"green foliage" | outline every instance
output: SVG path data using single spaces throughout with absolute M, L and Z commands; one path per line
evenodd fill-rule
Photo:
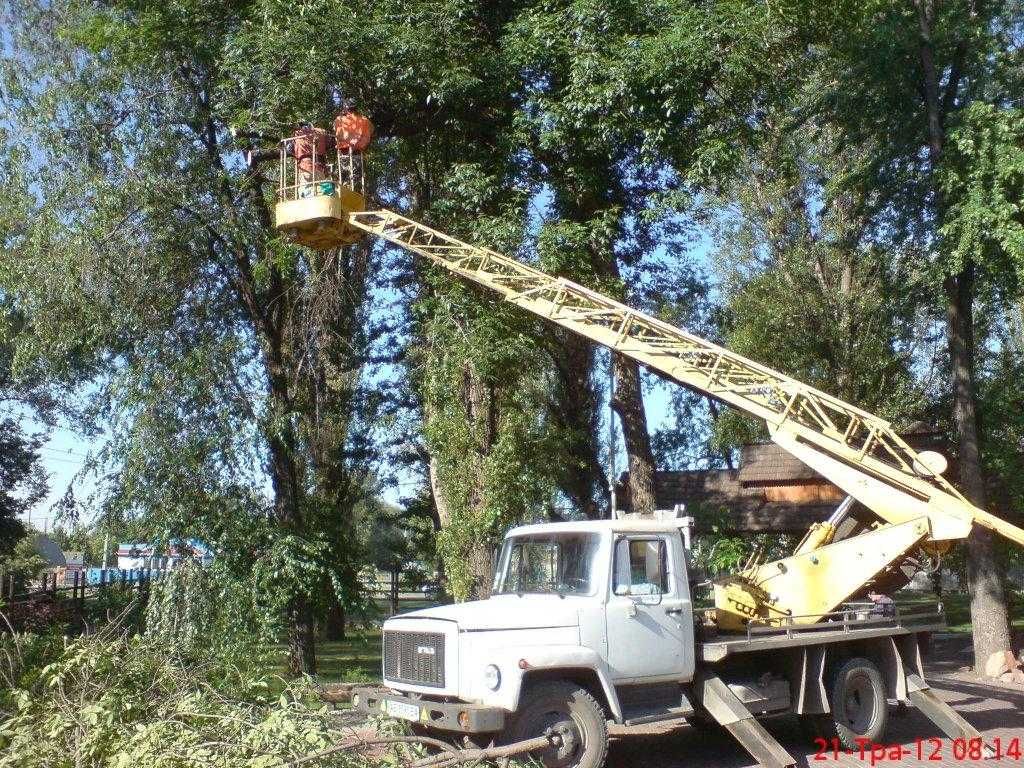
M 49 535 L 61 548 L 63 552 L 83 552 L 85 565 L 101 565 L 104 560 L 104 544 L 108 546 L 108 562 L 113 562 L 118 542 L 132 540 L 134 532 L 118 531 L 109 536 L 95 527 L 78 523 L 58 525 L 52 528 Z M 59 506 L 67 519 L 74 519 L 79 512 L 73 494 L 65 496 Z
M 302 681 L 272 693 L 263 674 L 229 666 L 214 671 L 210 662 L 190 659 L 160 637 L 120 635 L 115 629 L 69 642 L 39 668 L 38 640 L 19 636 L 4 641 L 21 666 L 13 685 L 0 695 L 0 766 L 15 768 L 60 768 L 76 766 L 127 768 L 141 764 L 164 767 L 188 765 L 218 768 L 249 766 L 271 768 L 336 743 L 343 735 L 330 710 L 318 700 L 310 684 Z M 329 764 L 344 767 L 363 764 L 354 756 L 338 755 Z
M 36 541 L 40 534 L 34 532 L 30 532 L 18 540 L 12 549 L 5 555 L 0 557 L 0 572 L 13 577 L 15 581 L 15 590 L 19 592 L 27 590 L 29 586 L 49 564 L 39 551 L 36 545 Z
M 44 379 L 77 426 L 105 438 L 87 468 L 99 476 L 92 503 L 109 529 L 132 523 L 146 538 L 198 537 L 220 550 L 238 574 L 262 551 L 278 592 L 292 592 L 276 602 L 303 616 L 326 599 L 326 589 L 353 598 L 357 551 L 351 512 L 371 489 L 365 480 L 373 470 L 375 417 L 380 401 L 364 392 L 362 375 L 370 334 L 363 309 L 369 288 L 368 249 L 360 246 L 316 256 L 279 240 L 272 226 L 273 173 L 266 163 L 246 165 L 244 151 L 273 145 L 298 116 L 314 117 L 310 105 L 326 110 L 324 91 L 298 93 L 284 83 L 311 84 L 296 73 L 280 77 L 280 61 L 303 58 L 272 51 L 282 36 L 261 24 L 291 25 L 296 17 L 285 7 L 244 2 L 223 4 L 124 2 L 105 4 L 63 0 L 56 7 L 28 2 L 15 3 L 4 75 L 16 140 L 3 158 L 29 198 L 11 201 L 32 212 L 7 243 L 0 267 L 0 289 L 26 318 L 11 363 L 18 377 Z M 248 93 L 260 61 L 277 88 Z M 358 24 L 349 10 L 334 10 L 353 30 Z M 331 61 L 355 60 L 357 56 L 331 54 Z M 267 109 L 242 106 L 250 96 Z
M 16 516 L 30 509 L 45 496 L 46 488 L 45 476 L 39 463 L 39 440 L 24 434 L 18 421 L 11 418 L 0 418 L 0 556 L 9 552 L 25 534 L 25 529 Z
M 957 115 L 955 124 L 950 128 L 940 182 L 944 194 L 949 201 L 940 233 L 948 247 L 952 261 L 950 270 L 971 260 L 979 262 L 1004 281 L 1016 272 L 1018 281 L 1024 274 L 1024 152 L 1024 110 L 1003 108 L 989 103 L 974 103 Z
M 104 438 L 88 467 L 99 479 L 92 503 L 107 528 L 161 540 L 196 535 L 219 550 L 215 573 L 184 573 L 151 604 L 154 632 L 192 650 L 206 637 L 259 633 L 340 600 L 357 608 L 359 566 L 433 557 L 433 516 L 442 528 L 436 548 L 457 598 L 484 591 L 490 549 L 509 525 L 558 515 L 599 514 L 605 486 L 598 433 L 601 386 L 594 352 L 451 278 L 365 243 L 316 255 L 282 241 L 272 227 L 275 140 L 302 118 L 325 122 L 348 96 L 375 121 L 379 137 L 368 159 L 378 199 L 463 237 L 501 249 L 679 322 L 697 318 L 699 332 L 891 419 L 948 421 L 938 284 L 968 262 L 977 264 L 986 313 L 976 332 L 987 466 L 1003 480 L 1005 508 L 1021 507 L 1021 373 L 1022 175 L 1018 1 L 987 3 L 972 16 L 960 2 L 938 6 L 934 42 L 945 82 L 964 76 L 946 109 L 947 141 L 940 161 L 930 160 L 918 72 L 921 42 L 915 7 L 886 4 L 721 1 L 712 6 L 674 0 L 558 0 L 499 4 L 453 0 L 247 2 L 11 0 L 2 74 L 6 114 L 0 197 L 1 398 L 25 399 L 45 414 L 39 383 L 77 425 Z M 682 395 L 676 435 L 663 435 L 658 447 L 679 462 L 723 462 L 735 445 L 765 436 L 759 425 Z M 415 531 L 374 506 L 383 443 L 410 445 L 431 478 L 431 497 Z M 2 526 L 41 494 L 34 439 L 0 418 L 0 549 L 18 533 Z M 712 236 L 718 282 L 713 292 L 684 259 L 703 234 Z M 714 563 L 735 565 L 749 545 L 727 536 Z M 382 316 L 393 302 L 401 318 Z
M 703 508 L 689 512 L 696 514 L 701 526 L 692 550 L 693 560 L 696 566 L 710 576 L 734 572 L 748 563 L 754 556 L 761 563 L 790 556 L 799 540 L 791 534 L 769 534 L 763 533 L 742 535 L 729 531 L 725 524 L 726 511 Z
M 145 633 L 175 648 L 176 653 L 186 659 L 219 659 L 256 672 L 267 668 L 270 663 L 270 652 L 280 629 L 280 612 L 262 603 L 257 579 L 238 579 L 216 563 L 207 567 L 189 564 L 177 568 L 151 585 L 145 613 Z
M 11 553 L 12 549 L 25 534 L 25 526 L 16 518 L 32 508 L 44 498 L 48 489 L 47 479 L 40 462 L 39 449 L 43 443 L 43 434 L 32 434 L 24 428 L 28 414 L 43 418 L 48 417 L 50 403 L 41 393 L 41 388 L 31 380 L 19 380 L 12 369 L 16 346 L 15 340 L 23 324 L 21 316 L 14 309 L 0 285 L 0 558 Z M 0 199 L 0 257 L 9 236 L 5 226 L 15 227 L 15 222 L 6 223 L 5 216 L 17 216 L 20 207 L 6 207 L 9 201 Z
M 450 592 L 459 600 L 481 590 L 480 580 L 490 576 L 474 570 L 474 557 L 491 549 L 511 525 L 541 517 L 551 504 L 554 490 L 553 464 L 543 458 L 554 454 L 550 436 L 537 409 L 542 383 L 535 378 L 542 364 L 530 341 L 517 329 L 523 321 L 508 308 L 484 305 L 478 308 L 459 295 L 462 291 L 447 289 L 444 294 L 450 302 L 443 313 L 434 309 L 431 338 L 436 346 L 424 382 L 424 399 L 433 404 L 424 434 L 436 463 L 436 476 L 448 512 L 436 545 L 444 564 Z M 466 320 L 456 320 L 456 311 Z
M 433 536 L 434 528 L 432 521 L 416 509 L 409 511 L 375 499 L 361 506 L 358 512 L 360 525 L 365 539 L 364 548 L 371 564 L 382 571 L 401 571 L 405 576 L 419 562 L 434 562 Z M 415 499 L 411 505 L 416 506 Z
M 1019 297 L 1009 297 L 1005 301 L 992 300 L 980 325 L 985 335 L 992 339 L 989 352 L 984 356 L 978 380 L 980 418 L 985 427 L 983 438 L 985 471 L 991 479 L 989 486 L 989 506 L 995 514 L 1012 520 L 1016 514 L 1019 525 L 1020 510 L 1024 509 L 1024 453 L 1020 449 L 1024 435 L 1024 413 L 1020 407 L 1024 377 L 1024 307 Z
M 882 416 L 908 423 L 924 410 L 927 382 L 914 375 L 915 355 L 919 354 L 920 313 L 927 305 L 927 284 L 913 246 L 887 252 L 877 243 L 867 193 L 845 185 L 864 165 L 864 154 L 840 152 L 842 136 L 834 125 L 809 123 L 796 127 L 787 126 L 766 134 L 763 144 L 747 156 L 748 175 L 737 180 L 716 204 L 716 262 L 724 298 L 720 329 L 729 348 Z M 738 414 L 726 413 L 718 420 L 713 441 L 720 448 L 764 438 L 763 427 Z

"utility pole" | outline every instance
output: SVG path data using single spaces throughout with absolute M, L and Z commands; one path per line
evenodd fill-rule
M 105 569 L 108 567 L 109 539 L 109 531 L 104 537 L 103 553 L 102 568 Z

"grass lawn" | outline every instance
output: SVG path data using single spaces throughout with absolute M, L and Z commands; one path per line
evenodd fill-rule
M 379 628 L 348 628 L 347 639 L 340 641 L 322 641 L 317 644 L 317 657 L 318 677 L 322 683 L 343 682 L 366 682 L 379 681 L 381 677 L 381 632 Z
M 942 602 L 945 608 L 950 632 L 971 632 L 970 609 L 970 600 L 967 594 L 951 594 L 943 597 Z M 1011 623 L 1014 628 L 1024 629 L 1024 593 L 1011 590 L 1009 594 Z
M 330 641 L 318 640 L 316 644 L 317 667 L 318 671 L 316 676 L 321 683 L 351 682 L 355 683 L 380 681 L 381 677 L 381 630 L 377 628 L 351 627 L 347 629 L 347 639 L 340 641 Z M 279 645 L 279 661 L 270 672 L 274 677 L 283 680 L 286 676 L 287 649 L 284 645 Z
M 318 678 L 321 683 L 351 682 L 356 683 L 380 681 L 382 668 L 381 629 L 376 627 L 349 626 L 346 631 L 347 639 L 342 641 L 317 640 L 316 647 Z M 421 608 L 433 607 L 439 603 L 428 599 L 411 599 L 400 602 L 400 614 Z M 280 664 L 273 673 L 284 677 L 287 650 L 283 644 L 280 648 Z M 377 601 L 382 616 L 386 616 L 388 605 L 382 601 Z

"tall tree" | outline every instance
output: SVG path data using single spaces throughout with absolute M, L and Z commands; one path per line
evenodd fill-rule
M 5 63 L 4 99 L 18 130 L 17 149 L 38 200 L 14 258 L 4 262 L 4 280 L 28 320 L 18 345 L 24 369 L 38 369 L 88 403 L 77 411 L 84 422 L 105 425 L 113 437 L 102 455 L 112 470 L 101 490 L 107 515 L 149 515 L 153 529 L 204 536 L 244 561 L 259 551 L 265 574 L 276 574 L 293 671 L 315 671 L 314 628 L 326 581 L 340 589 L 354 578 L 350 514 L 367 487 L 366 431 L 373 422 L 361 390 L 368 249 L 362 245 L 314 256 L 280 241 L 271 225 L 276 170 L 260 158 L 248 165 L 243 151 L 286 131 L 297 117 L 328 118 L 334 84 L 315 62 L 288 57 L 291 66 L 317 65 L 315 78 L 296 91 L 287 84 L 251 92 L 252 68 L 240 52 L 266 51 L 274 36 L 257 49 L 248 35 L 265 16 L 256 3 L 223 4 L 126 2 L 98 5 L 71 0 L 57 4 L 13 3 L 5 7 L 15 49 Z
M 674 220 L 690 201 L 690 193 L 730 167 L 731 143 L 746 131 L 743 112 L 760 97 L 750 61 L 759 61 L 774 43 L 773 29 L 764 25 L 761 12 L 743 3 L 722 3 L 711 9 L 686 2 L 645 3 L 632 0 L 609 2 L 554 2 L 527 7 L 509 26 L 508 47 L 524 77 L 520 87 L 534 173 L 546 191 L 547 219 L 538 236 L 543 266 L 633 305 L 648 304 L 657 249 L 666 245 Z M 563 349 L 556 358 L 565 397 L 554 401 L 554 417 L 568 426 L 571 434 L 589 437 L 570 444 L 572 473 L 562 481 L 565 492 L 592 515 L 593 499 L 602 500 L 605 479 L 592 449 L 597 445 L 594 349 L 586 341 L 558 337 Z M 611 403 L 621 423 L 628 462 L 633 511 L 648 514 L 654 510 L 654 463 L 638 364 L 618 353 L 613 355 L 614 396 Z
M 729 348 L 777 368 L 862 407 L 907 425 L 911 420 L 925 416 L 927 381 L 916 381 L 912 369 L 922 353 L 933 352 L 919 341 L 927 287 L 915 265 L 922 255 L 912 244 L 898 251 L 884 251 L 876 244 L 871 200 L 862 190 L 845 188 L 842 182 L 859 171 L 868 153 L 838 152 L 839 133 L 831 126 L 810 122 L 788 126 L 780 113 L 761 116 L 762 139 L 749 153 L 744 170 L 711 205 L 717 249 L 715 259 L 724 298 L 724 332 Z M 715 440 L 729 446 L 763 438 L 763 427 L 728 414 L 717 421 Z
M 53 418 L 53 404 L 38 381 L 32 377 L 20 378 L 14 375 L 16 340 L 24 324 L 24 318 L 15 308 L 8 294 L 0 286 L 0 556 L 9 555 L 26 532 L 26 526 L 18 519 L 46 497 L 47 479 L 40 461 L 40 450 L 45 432 L 43 426 Z M 0 158 L 0 165 L 4 178 L 10 181 L 0 193 L 0 263 L 15 257 L 20 239 L 25 235 L 25 218 L 31 209 L 30 199 L 25 188 L 18 184 L 18 164 L 15 158 Z M 28 434 L 22 425 L 40 419 L 40 434 Z M 0 140 L 6 139 L 6 133 L 0 129 Z
M 886 219 L 894 239 L 913 238 L 929 247 L 928 265 L 939 289 L 946 321 L 952 415 L 961 489 L 973 503 L 984 507 L 986 498 L 982 451 L 983 438 L 977 412 L 978 339 L 975 312 L 979 287 L 1015 279 L 1007 257 L 1018 249 L 1019 214 L 1007 211 L 1006 184 L 982 186 L 970 166 L 993 152 L 1013 152 L 1014 141 L 1019 145 L 1020 76 L 1018 35 L 1021 8 L 1018 2 L 945 2 L 918 0 L 905 3 L 844 4 L 836 15 L 802 5 L 789 10 L 821 64 L 819 109 L 842 125 L 849 145 L 874 147 L 870 171 L 854 180 L 885 199 L 878 220 Z M 976 660 L 1009 647 L 1006 600 L 989 532 L 977 529 L 967 542 Z M 1004 225 L 984 232 L 977 226 L 983 221 Z
M 339 18 L 353 12 L 324 3 L 311 10 L 307 27 L 282 10 L 252 38 L 277 37 L 265 62 L 269 72 L 274 59 L 300 47 L 321 24 L 357 37 L 333 57 L 318 49 L 309 55 L 308 67 L 343 68 L 344 89 L 376 123 L 381 139 L 372 155 L 376 197 L 384 204 L 471 240 L 514 252 L 522 246 L 525 199 L 520 191 L 514 113 L 515 75 L 501 51 L 502 26 L 519 7 L 512 3 L 497 11 L 487 4 L 396 2 L 361 7 L 353 20 Z M 407 375 L 406 393 L 422 429 L 439 536 L 439 549 L 452 592 L 460 599 L 485 596 L 490 587 L 492 547 L 508 525 L 533 515 L 544 516 L 551 506 L 545 476 L 559 461 L 547 460 L 548 431 L 536 407 L 547 380 L 547 367 L 536 359 L 533 322 L 420 262 L 411 262 L 403 251 L 396 260 L 400 297 L 411 305 L 400 357 Z M 253 83 L 254 92 L 273 83 Z

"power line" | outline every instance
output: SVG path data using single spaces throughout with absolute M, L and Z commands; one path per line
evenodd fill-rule
M 59 449 L 45 446 L 38 449 L 41 451 L 59 455 L 67 455 L 83 459 L 88 458 L 87 454 L 78 452 L 70 449 Z
M 62 458 L 54 456 L 45 456 L 41 458 L 45 462 L 55 462 L 71 464 L 79 466 L 83 464 L 83 459 L 66 458 Z

